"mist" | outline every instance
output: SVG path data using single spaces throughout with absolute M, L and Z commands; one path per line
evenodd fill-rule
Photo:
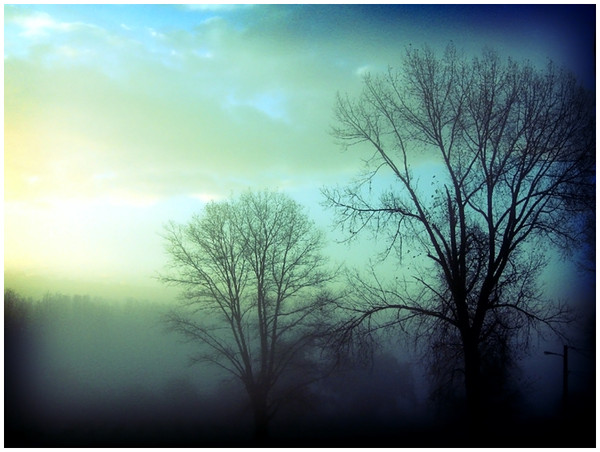
M 238 445 L 252 441 L 251 418 L 245 394 L 237 382 L 210 366 L 190 365 L 189 357 L 199 345 L 182 343 L 181 338 L 166 330 L 161 318 L 173 304 L 130 300 L 114 302 L 88 296 L 48 294 L 39 300 L 24 299 L 9 289 L 5 294 L 6 437 L 8 446 L 51 446 L 55 447 L 128 446 Z M 413 414 L 418 405 L 411 365 L 396 358 L 390 353 L 379 357 L 372 368 L 351 369 L 319 382 L 303 402 L 287 407 L 274 427 L 275 439 L 279 430 L 291 439 L 300 434 L 299 424 L 310 430 L 321 429 L 328 423 L 335 426 L 332 439 L 346 437 L 345 427 L 366 421 L 396 424 L 399 419 Z
M 191 363 L 189 358 L 202 345 L 183 342 L 180 337 L 166 330 L 162 316 L 173 307 L 173 302 L 155 302 L 132 300 L 111 301 L 91 296 L 48 294 L 38 299 L 26 298 L 8 289 L 5 293 L 5 446 L 10 447 L 223 447 L 253 446 L 252 416 L 247 397 L 239 383 L 213 366 Z M 282 409 L 273 420 L 270 430 L 270 444 L 279 446 L 354 447 L 378 447 L 402 444 L 408 447 L 448 447 L 468 444 L 557 446 L 593 443 L 594 439 L 594 354 L 570 352 L 570 388 L 574 417 L 566 431 L 561 413 L 562 361 L 557 357 L 543 355 L 543 350 L 561 351 L 558 343 L 537 343 L 514 375 L 518 384 L 498 421 L 497 435 L 465 438 L 452 426 L 460 420 L 460 403 L 449 396 L 432 396 L 432 384 L 421 357 L 405 338 L 386 334 L 371 361 L 347 365 L 312 384 L 302 397 Z M 579 344 L 593 345 L 595 323 L 590 317 L 581 333 Z
M 123 5 L 4 5 L 4 305 L 5 447 L 215 447 L 236 446 L 397 447 L 570 447 L 595 445 L 595 181 L 596 5 L 579 5 Z

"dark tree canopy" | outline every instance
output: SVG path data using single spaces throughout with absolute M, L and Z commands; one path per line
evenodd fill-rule
M 542 298 L 535 281 L 545 263 L 545 250 L 553 244 L 568 249 L 579 244 L 582 220 L 594 208 L 595 140 L 594 98 L 571 75 L 550 63 L 543 69 L 509 59 L 503 60 L 491 49 L 472 59 L 463 58 L 451 44 L 440 57 L 429 49 L 408 49 L 401 70 L 364 78 L 364 90 L 357 99 L 338 95 L 335 111 L 337 122 L 333 134 L 344 145 L 370 149 L 365 172 L 356 182 L 342 188 L 324 190 L 327 204 L 336 210 L 340 222 L 353 236 L 366 228 L 388 239 L 388 250 L 409 248 L 424 256 L 423 264 L 410 282 L 386 283 L 374 276 L 353 275 L 353 292 L 347 301 L 352 313 L 340 330 L 347 339 L 358 329 L 364 334 L 387 325 L 415 325 L 448 360 L 450 355 L 461 358 L 467 399 L 472 412 L 481 408 L 481 364 L 493 353 L 505 353 L 504 347 L 526 342 L 531 327 L 548 326 L 554 329 L 566 319 L 563 308 Z M 426 180 L 417 170 L 426 161 L 436 172 Z M 380 176 L 394 181 L 388 189 L 376 184 Z
M 167 320 L 174 330 L 203 344 L 196 359 L 215 364 L 239 379 L 248 393 L 253 410 L 258 436 L 266 433 L 267 423 L 282 403 L 315 377 L 316 366 L 310 359 L 310 349 L 324 329 L 324 312 L 328 309 L 321 291 L 332 275 L 326 271 L 326 262 L 321 253 L 323 237 L 296 202 L 279 192 L 248 192 L 236 199 L 208 204 L 202 212 L 185 225 L 169 224 L 164 235 L 171 266 L 168 274 L 161 276 L 164 282 L 181 286 L 183 290 L 181 309 L 171 312 Z

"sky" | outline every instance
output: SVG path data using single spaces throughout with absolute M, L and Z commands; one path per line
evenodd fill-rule
M 18 5 L 4 5 L 4 283 L 35 295 L 46 292 L 109 294 L 139 298 L 165 297 L 171 294 L 153 278 L 166 262 L 161 231 L 167 221 L 185 222 L 211 200 L 219 200 L 250 189 L 281 189 L 307 207 L 312 218 L 333 239 L 340 238 L 332 228 L 333 214 L 321 207 L 320 188 L 350 181 L 361 168 L 360 156 L 344 153 L 330 134 L 336 92 L 358 94 L 364 73 L 376 73 L 398 64 L 406 45 L 443 48 L 451 41 L 468 55 L 488 46 L 516 59 L 544 65 L 548 58 L 574 72 L 589 89 L 595 87 L 595 5 L 240 5 Z M 349 247 L 331 244 L 331 250 L 343 258 Z

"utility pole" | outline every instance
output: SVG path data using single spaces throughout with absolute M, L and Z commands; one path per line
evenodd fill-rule
M 567 412 L 568 390 L 568 346 L 564 344 L 563 349 L 563 410 L 566 415 Z
M 567 412 L 568 394 L 568 350 L 569 346 L 565 345 L 563 347 L 563 354 L 553 352 L 545 351 L 544 352 L 545 355 L 552 355 L 561 356 L 563 359 L 563 383 L 562 406 L 564 416 Z

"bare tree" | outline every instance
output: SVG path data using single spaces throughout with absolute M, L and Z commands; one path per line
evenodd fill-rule
M 364 90 L 356 100 L 338 94 L 335 111 L 337 124 L 332 133 L 346 147 L 355 145 L 370 152 L 364 175 L 346 187 L 323 189 L 327 205 L 334 208 L 342 227 L 348 228 L 351 237 L 368 228 L 388 240 L 385 257 L 395 249 L 401 256 L 421 254 L 422 262 L 408 280 L 402 277 L 388 281 L 374 272 L 370 278 L 358 274 L 351 277 L 352 290 L 345 307 L 352 313 L 338 331 L 347 340 L 360 331 L 364 335 L 389 325 L 414 326 L 417 334 L 429 338 L 432 346 L 444 348 L 443 358 L 460 357 L 468 410 L 477 417 L 481 411 L 481 365 L 495 342 L 503 346 L 525 343 L 531 329 L 544 325 L 554 329 L 567 320 L 563 307 L 542 299 L 535 282 L 545 263 L 544 254 L 548 246 L 559 245 L 566 249 L 577 245 L 582 215 L 593 208 L 594 172 L 594 99 L 572 76 L 550 64 L 541 71 L 529 64 L 501 59 L 494 51 L 485 50 L 480 57 L 469 60 L 459 55 L 451 44 L 440 58 L 430 49 L 408 49 L 402 70 L 364 78 Z M 430 165 L 431 175 L 419 171 L 423 164 Z M 378 180 L 392 182 L 389 189 L 377 184 Z
M 201 215 L 196 216 L 186 225 L 169 224 L 164 235 L 171 264 L 169 272 L 160 278 L 166 283 L 183 287 L 182 306 L 170 313 L 167 320 L 172 329 L 204 345 L 196 360 L 213 363 L 236 377 L 242 382 L 249 397 L 254 417 L 257 438 L 262 439 L 266 436 L 268 423 L 281 404 L 315 376 L 316 367 L 310 359 L 310 352 L 325 327 L 324 320 L 328 305 L 323 290 L 332 275 L 325 268 L 325 261 L 321 253 L 323 236 L 303 212 L 301 206 L 283 194 L 272 192 L 247 193 L 236 199 L 208 204 Z

